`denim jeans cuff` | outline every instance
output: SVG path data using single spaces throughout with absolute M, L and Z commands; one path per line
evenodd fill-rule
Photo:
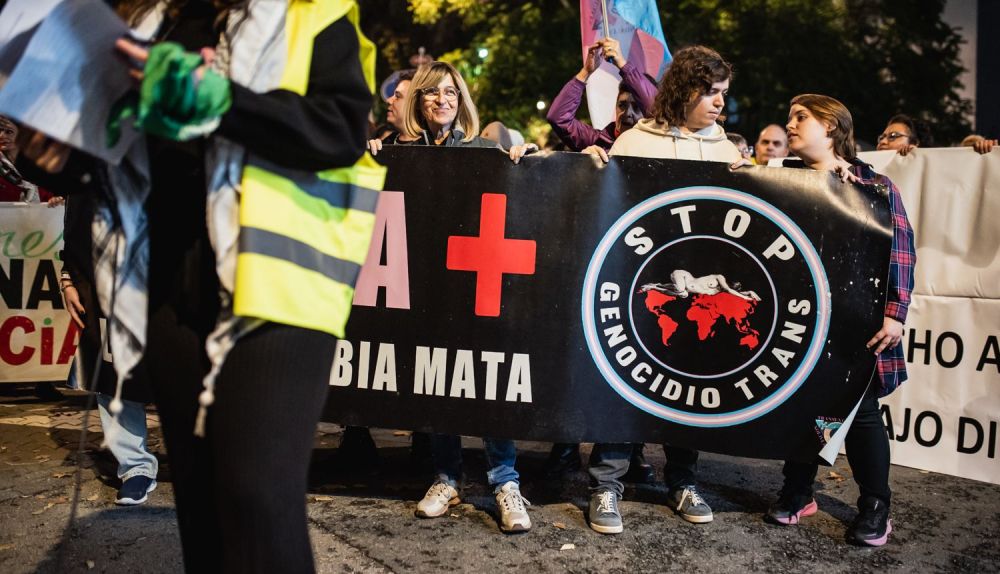
M 144 476 L 151 479 L 156 480 L 156 473 L 146 468 L 141 467 L 137 467 L 130 470 L 123 474 L 120 478 L 123 482 L 127 480 L 136 476 Z
M 460 479 L 454 478 L 442 473 L 443 474 L 438 474 L 435 478 L 435 483 L 442 483 L 447 484 L 455 489 L 459 489 Z
M 500 492 L 502 488 L 506 483 L 511 482 L 515 483 L 519 489 L 520 484 L 518 479 L 514 479 L 512 480 L 508 480 L 494 485 L 494 495 Z

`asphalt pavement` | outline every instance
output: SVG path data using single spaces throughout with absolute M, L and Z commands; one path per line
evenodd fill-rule
M 528 533 L 507 536 L 498 530 L 494 499 L 485 479 L 485 463 L 479 439 L 464 438 L 466 477 L 461 503 L 440 519 L 425 520 L 414 517 L 415 504 L 430 483 L 425 465 L 410 458 L 408 431 L 374 430 L 380 460 L 370 469 L 350 472 L 336 454 L 343 429 L 324 422 L 317 430 L 309 494 L 310 525 L 318 572 L 773 572 L 1000 572 L 1000 486 L 896 466 L 891 469 L 893 533 L 886 547 L 858 548 L 844 542 L 845 531 L 854 515 L 857 490 L 843 456 L 834 467 L 821 468 L 816 498 L 821 511 L 792 528 L 767 524 L 762 517 L 781 482 L 780 463 L 704 454 L 699 469 L 701 491 L 716 513 L 713 523 L 701 525 L 686 524 L 665 505 L 666 492 L 662 485 L 629 485 L 621 506 L 626 532 L 613 536 L 594 533 L 586 524 L 587 482 L 583 471 L 554 482 L 541 479 L 548 444 L 520 442 L 518 468 L 534 528 Z M 111 572 L 174 573 L 183 571 L 168 465 L 155 412 L 149 411 L 150 449 L 162 459 L 158 487 L 142 507 L 115 507 L 115 462 L 100 448 L 101 436 L 96 411 L 89 414 L 87 438 L 80 447 L 87 397 L 78 393 L 39 399 L 31 386 L 0 385 L 0 573 L 34 572 Z M 660 469 L 664 455 L 657 445 L 647 445 L 647 458 Z M 80 486 L 75 520 L 69 525 L 78 473 Z

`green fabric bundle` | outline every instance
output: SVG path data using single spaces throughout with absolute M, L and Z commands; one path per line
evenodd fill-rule
M 231 106 L 230 80 L 207 68 L 199 82 L 195 80 L 195 71 L 205 63 L 200 55 L 184 51 L 179 44 L 166 42 L 157 44 L 150 48 L 142 82 L 138 94 L 131 92 L 117 102 L 111 111 L 108 123 L 108 147 L 114 146 L 119 139 L 123 122 L 133 120 L 136 127 L 147 133 L 178 141 L 185 141 L 211 133 L 218 125 L 222 116 Z

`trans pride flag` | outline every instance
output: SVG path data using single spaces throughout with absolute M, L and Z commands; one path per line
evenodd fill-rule
M 659 81 L 671 58 L 663 32 L 655 0 L 606 0 L 609 33 L 612 37 L 619 41 L 624 55 L 629 62 Z M 612 63 L 604 62 L 599 70 L 592 75 L 588 81 L 587 97 L 592 124 L 599 129 L 614 120 L 614 107 L 620 76 L 616 67 Z M 602 0 L 580 0 L 581 22 L 582 56 L 586 57 L 587 47 L 605 36 L 602 8 Z

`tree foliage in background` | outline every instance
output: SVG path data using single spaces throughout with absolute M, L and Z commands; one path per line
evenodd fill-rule
M 491 2 L 479 0 L 409 0 L 405 4 L 396 0 L 361 0 L 363 29 L 380 48 L 377 77 L 385 78 L 394 70 L 410 67 L 409 58 L 423 46 L 432 56 L 456 65 L 469 85 L 483 124 L 496 120 L 523 131 L 534 140 L 545 133 L 544 111 L 539 111 L 535 104 L 540 100 L 548 104 L 562 86 L 580 67 L 578 2 L 574 0 Z M 479 58 L 480 49 L 486 49 L 486 58 Z
M 742 133 L 753 142 L 759 129 L 770 122 L 784 124 L 790 97 L 803 92 L 824 93 L 840 99 L 853 111 L 858 137 L 872 142 L 892 114 L 902 111 L 930 122 L 938 145 L 949 145 L 970 132 L 967 118 L 972 106 L 959 96 L 961 67 L 958 59 L 961 37 L 940 19 L 946 0 L 658 0 L 665 34 L 672 52 L 692 43 L 714 47 L 735 65 L 736 74 L 730 90 L 731 108 L 727 129 Z M 578 0 L 517 0 L 505 2 L 474 0 L 361 0 L 364 31 L 380 46 L 379 77 L 409 66 L 408 61 L 421 45 L 434 56 L 455 64 L 469 83 L 484 123 L 497 119 L 539 138 L 545 114 L 535 108 L 540 99 L 547 104 L 581 65 Z M 489 52 L 485 58 L 478 57 L 481 47 Z
M 667 40 L 673 50 L 687 44 L 700 43 L 715 47 L 736 66 L 736 74 L 730 92 L 738 107 L 727 128 L 742 132 L 753 142 L 760 127 L 773 122 L 784 124 L 790 98 L 799 93 L 821 93 L 840 99 L 852 112 L 857 137 L 871 142 L 880 133 L 889 117 L 900 111 L 929 121 L 938 143 L 945 146 L 969 134 L 970 127 L 966 119 L 972 105 L 959 96 L 961 67 L 959 61 L 960 35 L 941 20 L 945 0 L 661 0 L 660 5 Z

